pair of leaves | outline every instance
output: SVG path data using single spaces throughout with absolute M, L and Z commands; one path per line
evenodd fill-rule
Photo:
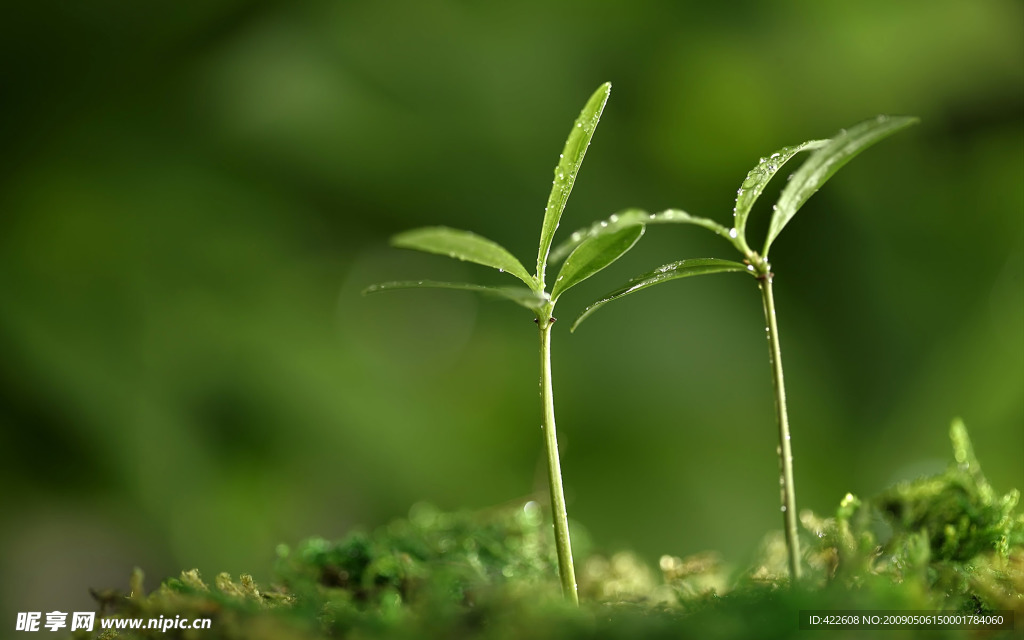
M 892 134 L 917 122 L 918 118 L 879 116 L 858 124 L 828 140 L 814 140 L 784 148 L 761 160 L 747 175 L 737 193 L 733 228 L 728 230 L 714 221 L 674 210 L 651 215 L 632 210 L 617 215 L 588 229 L 575 232 L 568 241 L 554 251 L 556 257 L 571 247 L 573 242 L 581 242 L 620 222 L 627 223 L 646 217 L 645 224 L 660 222 L 693 224 L 704 227 L 727 237 L 748 261 L 746 265 L 731 261 L 712 259 L 685 260 L 669 264 L 639 276 L 587 307 L 572 325 L 573 330 L 587 317 L 609 302 L 660 283 L 689 276 L 726 272 L 745 272 L 756 276 L 760 273 L 749 263 L 756 263 L 762 269 L 767 269 L 767 255 L 772 243 L 804 203 L 843 166 L 859 153 Z M 812 151 L 811 155 L 791 177 L 774 207 L 766 239 L 760 256 L 751 251 L 745 237 L 746 225 L 752 207 L 769 182 L 787 161 L 801 151 Z
M 589 99 L 570 131 L 557 166 L 543 221 L 538 253 L 536 275 L 532 276 L 515 256 L 495 242 L 470 232 L 444 227 L 427 227 L 400 233 L 391 240 L 395 246 L 443 255 L 497 269 L 510 274 L 522 281 L 527 287 L 495 287 L 465 283 L 438 282 L 426 280 L 383 283 L 366 288 L 365 293 L 404 288 L 447 288 L 484 292 L 508 299 L 540 314 L 545 306 L 553 305 L 562 293 L 609 265 L 631 248 L 644 233 L 644 225 L 635 223 L 617 226 L 607 233 L 595 234 L 572 247 L 550 293 L 546 293 L 545 272 L 553 236 L 610 93 L 611 83 L 604 83 Z
M 582 243 L 572 251 L 562 268 L 549 295 L 545 292 L 512 254 L 494 242 L 466 231 L 437 227 L 418 229 L 400 234 L 393 239 L 395 246 L 420 250 L 492 267 L 520 278 L 530 288 L 510 286 L 491 286 L 467 283 L 442 282 L 426 280 L 389 282 L 370 286 L 363 293 L 371 293 L 388 290 L 411 288 L 436 288 L 457 289 L 481 292 L 505 298 L 538 313 L 546 303 L 553 303 L 567 290 L 606 267 L 632 248 L 646 230 L 642 225 L 633 225 L 594 237 Z
M 864 150 L 895 133 L 920 121 L 914 117 L 880 115 L 841 132 L 821 146 L 793 175 L 777 201 L 761 256 L 767 256 L 771 244 L 789 221 L 810 197 L 843 166 Z

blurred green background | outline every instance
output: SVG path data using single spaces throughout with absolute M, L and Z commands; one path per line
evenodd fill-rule
M 145 567 L 149 585 L 186 567 L 269 577 L 275 544 L 384 523 L 423 499 L 445 508 L 482 507 L 544 493 L 535 327 L 525 309 L 457 292 L 405 292 L 361 298 L 367 283 L 410 276 L 503 282 L 487 269 L 387 247 L 391 233 L 430 223 L 470 229 L 501 242 L 530 266 L 554 165 L 569 127 L 591 91 L 608 79 L 615 87 L 562 222 L 562 234 L 626 207 L 679 208 L 728 222 L 736 187 L 759 156 L 881 113 L 920 115 L 923 123 L 865 152 L 811 200 L 773 248 L 800 506 L 829 513 L 848 490 L 867 496 L 894 481 L 941 469 L 951 457 L 946 431 L 954 415 L 965 418 L 984 468 L 999 491 L 1024 486 L 1024 16 L 1017 0 L 725 3 L 667 2 L 289 2 L 224 0 L 184 3 L 102 1 L 14 3 L 0 11 L 0 547 L 2 612 L 90 607 L 87 586 L 125 586 L 132 565 Z M 729 245 L 699 229 L 654 227 L 630 255 L 565 298 L 553 341 L 556 399 L 570 514 L 601 548 L 631 547 L 648 558 L 716 549 L 741 564 L 768 530 L 780 528 L 772 394 L 759 296 L 752 280 L 726 275 L 671 283 L 611 306 L 570 336 L 567 321 L 594 298 L 639 272 L 682 257 L 732 257 Z M 776 185 L 755 212 L 753 237 L 762 237 Z

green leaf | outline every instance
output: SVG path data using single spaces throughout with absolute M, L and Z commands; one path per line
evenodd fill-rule
M 438 226 L 419 228 L 403 232 L 393 237 L 391 241 L 394 246 L 438 254 L 491 267 L 514 275 L 532 288 L 537 288 L 536 281 L 513 255 L 495 242 L 467 231 Z
M 434 288 L 464 290 L 473 291 L 504 298 L 533 311 L 539 311 L 547 300 L 545 296 L 533 290 L 522 287 L 497 287 L 466 283 L 457 283 L 426 280 L 416 281 L 397 281 L 374 284 L 363 290 L 363 295 L 385 291 L 401 289 L 422 288 Z
M 570 253 L 583 242 L 599 236 L 614 233 L 624 228 L 640 224 L 686 223 L 704 227 L 709 229 L 720 235 L 728 236 L 728 230 L 712 220 L 691 215 L 681 210 L 671 209 L 655 214 L 650 214 L 645 211 L 637 209 L 629 209 L 612 215 L 608 219 L 597 222 L 587 228 L 576 231 L 565 241 L 552 250 L 549 261 L 554 262 L 559 261 Z
M 556 229 L 587 149 L 593 136 L 610 93 L 611 83 L 604 83 L 592 95 L 574 123 L 554 172 L 554 180 L 545 211 L 539 246 L 537 264 L 537 280 L 543 286 L 548 255 Z
M 780 170 L 782 166 L 798 153 L 805 150 L 812 150 L 820 148 L 827 144 L 829 140 L 812 140 L 798 145 L 784 147 L 765 158 L 761 158 L 758 164 L 749 171 L 745 179 L 738 190 L 734 210 L 734 227 L 740 237 L 745 237 L 745 226 L 750 212 L 753 205 L 773 176 Z
M 555 302 L 562 293 L 608 266 L 632 248 L 643 234 L 645 229 L 642 225 L 635 225 L 611 234 L 595 236 L 583 242 L 570 254 L 562 268 L 552 290 L 551 298 Z
M 548 260 L 549 263 L 556 263 L 561 261 L 585 241 L 599 236 L 618 232 L 622 229 L 640 224 L 644 224 L 652 217 L 647 212 L 639 209 L 629 209 L 612 215 L 608 219 L 595 222 L 589 227 L 578 230 L 572 233 L 570 237 L 551 250 Z
M 653 215 L 647 222 L 647 224 L 679 223 L 696 225 L 710 230 L 721 236 L 729 237 L 729 232 L 720 224 L 712 220 L 705 218 L 691 215 L 684 211 L 676 209 L 669 209 Z
M 894 117 L 881 115 L 860 123 L 847 130 L 842 131 L 811 155 L 801 167 L 792 176 L 777 202 L 762 253 L 765 258 L 773 241 L 801 206 L 836 172 L 860 152 L 890 135 L 919 121 L 913 117 Z
M 731 261 L 712 258 L 703 259 L 688 259 L 668 264 L 634 278 L 621 288 L 606 295 L 586 308 L 575 321 L 570 329 L 574 332 L 581 322 L 601 307 L 610 302 L 630 294 L 670 280 L 693 276 L 717 273 L 732 272 L 745 272 L 752 273 L 749 266 Z

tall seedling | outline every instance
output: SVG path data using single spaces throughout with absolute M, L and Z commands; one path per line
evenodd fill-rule
M 406 288 L 430 287 L 471 290 L 495 295 L 512 301 L 532 311 L 539 330 L 540 370 L 540 392 L 542 403 L 542 426 L 545 436 L 550 494 L 560 578 L 564 595 L 575 604 L 578 600 L 558 451 L 551 376 L 550 339 L 555 304 L 565 291 L 609 265 L 630 249 L 645 231 L 642 221 L 618 225 L 612 232 L 597 234 L 575 243 L 552 286 L 548 289 L 546 279 L 549 254 L 555 231 L 610 92 L 611 83 L 604 83 L 590 98 L 574 123 L 558 162 L 542 225 L 535 274 L 531 275 L 509 251 L 492 241 L 469 232 L 443 227 L 426 227 L 400 233 L 391 240 L 394 246 L 440 254 L 494 268 L 518 279 L 527 286 L 494 286 L 421 280 L 383 283 L 368 287 L 364 293 Z
M 616 231 L 618 227 L 634 224 L 677 223 L 693 224 L 712 231 L 728 240 L 744 258 L 743 263 L 712 258 L 683 260 L 665 265 L 641 275 L 587 307 L 574 323 L 573 330 L 587 317 L 609 302 L 660 283 L 680 278 L 711 273 L 732 272 L 748 273 L 757 279 L 762 297 L 769 348 L 769 358 L 774 384 L 778 428 L 781 499 L 790 573 L 794 582 L 801 577 L 801 571 L 789 422 L 787 411 L 781 349 L 772 287 L 774 276 L 768 260 L 770 247 L 781 231 L 805 202 L 839 169 L 860 152 L 890 135 L 917 122 L 917 118 L 878 116 L 841 132 L 829 140 L 817 140 L 783 148 L 760 161 L 748 174 L 738 190 L 734 210 L 734 226 L 728 229 L 710 219 L 693 216 L 681 210 L 670 210 L 655 214 L 632 210 L 574 234 L 572 238 L 554 251 L 555 257 L 571 251 L 577 244 Z M 787 161 L 801 151 L 813 151 L 805 163 L 792 175 L 775 205 L 766 238 L 760 253 L 751 249 L 746 240 L 746 223 L 752 207 L 771 179 Z

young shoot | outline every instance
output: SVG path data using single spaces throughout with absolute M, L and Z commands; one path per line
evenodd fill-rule
M 557 443 L 551 374 L 550 337 L 555 304 L 567 290 L 611 264 L 631 248 L 644 233 L 642 220 L 617 226 L 608 233 L 596 233 L 574 244 L 551 287 L 547 286 L 546 275 L 550 250 L 556 228 L 610 93 L 611 83 L 604 83 L 590 98 L 574 123 L 558 162 L 542 225 L 535 271 L 533 275 L 506 249 L 494 242 L 470 232 L 443 227 L 426 227 L 403 232 L 391 239 L 394 246 L 444 255 L 494 268 L 521 281 L 519 286 L 496 286 L 423 280 L 382 283 L 371 286 L 363 292 L 370 293 L 395 289 L 426 287 L 472 290 L 505 298 L 530 310 L 539 329 L 540 391 L 542 406 L 542 428 L 545 435 L 550 495 L 561 584 L 564 596 L 575 604 L 578 599 Z
M 781 231 L 804 203 L 838 170 L 860 152 L 892 134 L 917 122 L 917 118 L 879 116 L 842 131 L 829 140 L 815 140 L 783 148 L 763 159 L 750 171 L 738 190 L 734 210 L 733 226 L 728 229 L 712 220 L 693 216 L 681 210 L 669 210 L 654 215 L 632 210 L 575 234 L 570 241 L 556 248 L 555 256 L 572 251 L 576 243 L 630 224 L 680 223 L 696 225 L 712 231 L 729 241 L 743 257 L 743 263 L 712 258 L 683 260 L 665 265 L 637 277 L 587 307 L 573 324 L 572 331 L 586 318 L 607 303 L 663 282 L 696 275 L 726 272 L 743 272 L 756 278 L 761 293 L 769 345 L 769 358 L 774 384 L 779 441 L 781 503 L 791 579 L 795 582 L 801 578 L 801 570 L 790 430 L 787 410 L 780 340 L 773 294 L 773 274 L 768 258 L 770 247 Z M 746 238 L 746 224 L 751 208 L 770 180 L 786 162 L 802 151 L 812 152 L 806 161 L 791 177 L 775 205 L 766 238 L 759 253 L 751 249 Z

